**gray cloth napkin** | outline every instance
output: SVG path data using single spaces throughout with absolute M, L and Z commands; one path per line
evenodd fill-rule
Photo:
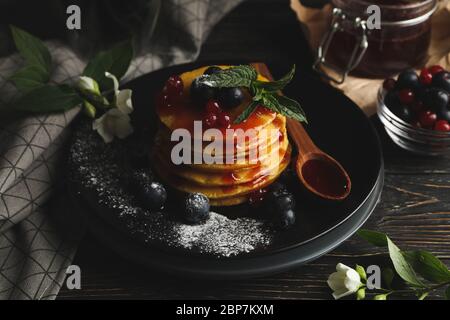
M 76 108 L 63 114 L 51 114 L 27 117 L 18 121 L 0 126 L 0 299 L 54 299 L 64 282 L 67 267 L 71 264 L 78 242 L 83 234 L 83 227 L 78 218 L 69 215 L 64 207 L 60 184 L 64 174 L 61 165 L 62 148 L 70 131 L 69 125 L 80 109 Z M 214 24 L 242 0 L 160 0 L 161 8 L 153 36 L 133 61 L 124 81 L 128 80 L 165 66 L 194 60 L 198 55 L 201 44 Z M 52 80 L 58 83 L 73 83 L 83 70 L 85 62 L 70 45 L 62 42 L 47 42 L 55 64 Z M 0 60 L 0 104 L 8 102 L 18 94 L 8 79 L 23 63 L 21 58 L 16 54 Z

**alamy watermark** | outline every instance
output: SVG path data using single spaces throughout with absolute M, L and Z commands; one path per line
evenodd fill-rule
M 280 162 L 279 160 L 280 140 L 283 137 L 279 129 L 267 129 L 263 128 L 259 130 L 251 128 L 245 130 L 241 129 L 226 129 L 225 132 L 216 128 L 210 128 L 203 131 L 202 121 L 194 121 L 194 126 L 193 135 L 189 130 L 180 128 L 173 130 L 171 136 L 171 141 L 176 143 L 171 150 L 171 160 L 174 165 L 187 164 L 258 164 L 263 158 L 276 164 Z

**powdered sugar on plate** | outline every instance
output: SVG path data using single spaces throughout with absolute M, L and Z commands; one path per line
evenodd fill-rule
M 68 162 L 70 182 L 81 196 L 91 202 L 91 207 L 97 208 L 95 211 L 117 228 L 142 242 L 160 247 L 173 248 L 221 257 L 230 257 L 252 252 L 270 245 L 273 238 L 273 232 L 269 225 L 263 220 L 245 217 L 233 219 L 212 211 L 209 219 L 200 225 L 191 225 L 185 224 L 176 212 L 151 212 L 142 207 L 127 184 L 132 168 L 130 156 L 134 152 L 129 148 L 150 148 L 146 140 L 141 143 L 117 140 L 110 144 L 105 144 L 91 128 L 88 121 L 84 121 L 76 129 L 74 139 L 69 152 Z M 135 140 L 139 137 L 130 137 Z M 169 201 L 178 201 L 169 198 Z
M 271 237 L 265 229 L 263 222 L 248 218 L 244 218 L 230 219 L 223 215 L 211 211 L 210 217 L 205 223 L 198 225 L 185 225 L 181 224 L 174 227 L 179 244 L 188 249 L 197 248 L 199 251 L 221 255 L 227 257 L 237 255 L 241 253 L 253 251 L 257 246 L 265 245 L 269 245 L 271 241 Z

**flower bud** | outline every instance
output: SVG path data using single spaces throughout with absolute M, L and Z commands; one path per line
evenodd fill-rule
M 100 95 L 100 91 L 98 83 L 93 79 L 89 77 L 84 76 L 80 76 L 79 78 L 78 87 L 80 90 L 85 91 L 96 94 L 96 95 Z

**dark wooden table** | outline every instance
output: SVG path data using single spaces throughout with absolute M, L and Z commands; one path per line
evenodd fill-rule
M 350 266 L 356 265 L 386 264 L 388 260 L 383 250 L 377 249 L 355 236 L 345 242 L 336 250 L 309 264 L 289 272 L 266 278 L 232 282 L 206 282 L 175 279 L 150 271 L 141 269 L 116 255 L 88 235 L 81 244 L 74 262 L 82 268 L 82 290 L 61 289 L 59 299 L 87 298 L 140 299 L 201 299 L 205 298 L 224 299 L 331 299 L 331 293 L 326 283 L 328 275 L 333 272 L 337 263 L 342 262 Z M 415 156 L 401 150 L 393 145 L 374 119 L 382 140 L 386 169 L 385 184 L 381 201 L 371 217 L 364 227 L 384 231 L 402 248 L 420 248 L 432 251 L 448 265 L 450 265 L 450 158 L 434 158 Z M 307 68 L 312 60 L 301 34 L 300 27 L 289 7 L 288 1 L 274 0 L 251 0 L 239 6 L 217 26 L 204 46 L 200 59 L 250 59 L 264 61 L 283 59 L 297 63 L 302 68 Z M 431 294 L 430 298 L 442 298 L 443 292 Z

